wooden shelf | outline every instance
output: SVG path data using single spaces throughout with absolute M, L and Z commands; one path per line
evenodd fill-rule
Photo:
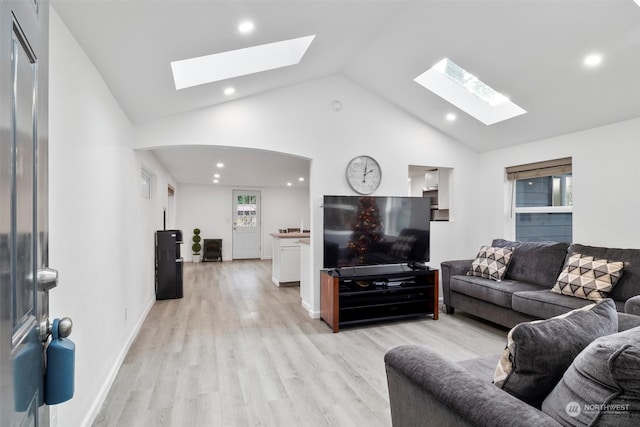
M 399 272 L 392 267 L 386 275 L 383 267 L 374 274 L 357 274 L 358 269 L 353 271 L 347 276 L 342 276 L 335 270 L 321 270 L 321 318 L 332 328 L 333 332 L 338 332 L 340 326 L 413 317 L 427 315 L 432 315 L 434 320 L 438 320 L 438 270 L 423 269 L 417 268 L 412 270 Z

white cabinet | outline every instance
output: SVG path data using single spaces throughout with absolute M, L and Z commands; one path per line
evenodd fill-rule
M 299 240 L 300 236 L 286 236 L 287 233 L 284 233 L 286 237 L 281 237 L 281 234 L 273 235 L 272 275 L 272 282 L 278 286 L 287 283 L 300 281 L 300 244 Z

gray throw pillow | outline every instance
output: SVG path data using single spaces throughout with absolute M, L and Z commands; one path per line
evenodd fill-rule
M 618 327 L 618 319 L 615 303 L 610 299 L 605 299 L 595 304 L 586 306 L 552 318 L 518 324 L 509 332 L 507 345 L 498 364 L 494 378 L 495 385 L 503 389 L 526 403 L 539 408 L 545 398 L 559 381 L 576 356 L 590 343 L 601 336 L 617 333 Z
M 600 338 L 592 343 L 579 354 L 558 383 L 542 404 L 542 410 L 565 426 L 583 426 L 587 425 L 610 426 L 640 426 L 640 326 L 629 330 Z

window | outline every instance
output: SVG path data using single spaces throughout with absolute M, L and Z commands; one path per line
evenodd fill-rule
M 562 159 L 517 166 L 506 169 L 509 180 L 513 182 L 513 208 L 515 216 L 515 236 L 517 241 L 543 241 L 547 240 L 568 242 L 572 242 L 572 208 L 573 204 L 571 158 Z
M 151 182 L 152 174 L 143 169 L 142 168 L 141 173 L 141 194 L 143 198 L 147 199 L 151 199 Z
M 257 227 L 257 197 L 254 195 L 238 195 L 236 203 L 236 216 L 235 225 L 238 227 Z

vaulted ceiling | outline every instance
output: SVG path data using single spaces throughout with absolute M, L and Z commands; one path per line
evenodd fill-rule
M 413 0 L 279 1 L 131 0 L 52 0 L 54 8 L 84 49 L 133 123 L 142 123 L 334 74 L 341 74 L 471 148 L 482 152 L 591 128 L 640 116 L 640 7 L 632 0 Z M 169 62 L 314 34 L 315 38 L 300 64 L 176 91 Z M 446 56 L 527 110 L 526 114 L 488 127 L 417 84 L 413 79 Z M 582 64 L 585 56 L 596 51 L 604 57 L 600 67 L 590 68 Z M 236 25 L 245 18 L 255 22 L 255 30 L 247 36 L 239 33 Z M 231 97 L 222 92 L 229 85 L 237 90 Z M 452 123 L 444 117 L 452 111 L 458 117 Z

